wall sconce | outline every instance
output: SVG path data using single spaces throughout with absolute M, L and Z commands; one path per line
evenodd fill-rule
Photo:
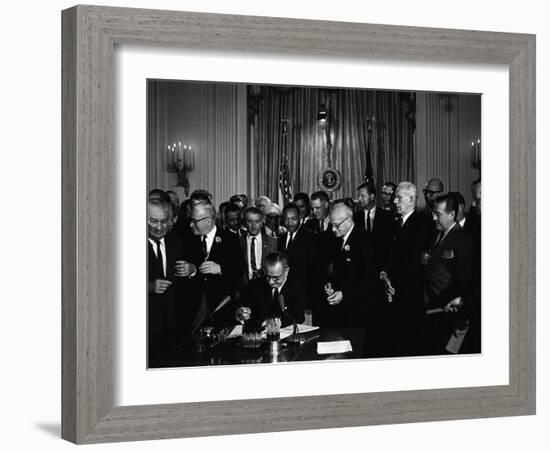
M 190 192 L 189 173 L 195 169 L 195 157 L 194 148 L 188 145 L 179 142 L 167 146 L 167 171 L 170 173 L 175 173 L 178 181 L 177 186 L 183 187 L 186 195 L 188 198 Z
M 481 144 L 480 139 L 477 139 L 477 141 L 472 141 L 471 144 L 470 148 L 471 158 L 471 163 L 472 167 L 478 170 L 482 169 L 481 168 Z

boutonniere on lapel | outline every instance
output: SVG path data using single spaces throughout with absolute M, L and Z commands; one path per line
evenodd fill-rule
M 222 239 L 220 236 L 216 236 L 215 238 L 215 242 L 218 243 L 219 243 L 223 240 Z
M 349 252 L 350 250 L 350 246 L 346 244 L 344 247 L 344 251 Z

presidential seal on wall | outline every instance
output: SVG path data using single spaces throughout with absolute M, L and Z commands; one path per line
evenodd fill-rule
M 318 183 L 321 188 L 329 192 L 335 191 L 340 187 L 341 181 L 341 175 L 339 171 L 333 168 L 328 167 L 319 173 L 318 178 Z

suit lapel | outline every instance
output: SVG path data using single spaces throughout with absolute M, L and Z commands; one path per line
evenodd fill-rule
M 446 250 L 448 250 L 449 247 L 452 242 L 452 240 L 453 236 L 457 229 L 458 224 L 456 224 L 447 234 L 438 245 L 434 248 L 432 253 L 432 257 L 437 257 Z

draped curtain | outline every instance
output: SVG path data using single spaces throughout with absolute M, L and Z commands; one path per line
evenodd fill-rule
M 375 183 L 379 189 L 385 181 L 414 181 L 414 93 L 362 90 L 258 86 L 249 86 L 249 113 L 250 125 L 255 128 L 253 145 L 256 161 L 256 184 L 258 196 L 264 194 L 276 201 L 279 193 L 279 173 L 285 150 L 289 161 L 291 183 L 293 194 L 301 191 L 311 193 L 320 189 L 317 179 L 320 172 L 328 166 L 330 156 L 331 166 L 341 172 L 341 187 L 333 193 L 333 198 L 356 197 L 356 187 L 364 181 L 367 161 L 368 135 L 368 116 L 374 116 L 370 142 L 370 155 Z M 326 133 L 317 120 L 320 105 L 324 105 L 328 110 L 329 131 L 332 142 L 332 153 L 328 155 Z M 287 133 L 283 133 L 283 120 L 287 120 Z

